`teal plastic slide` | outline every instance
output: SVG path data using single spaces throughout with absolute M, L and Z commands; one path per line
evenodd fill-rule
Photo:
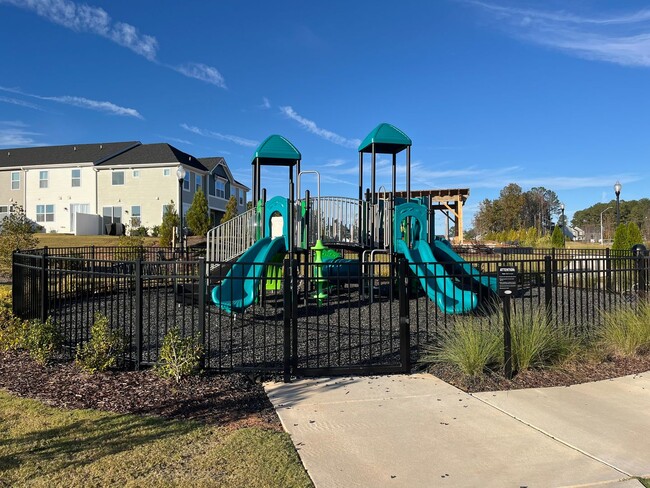
M 462 276 L 469 276 L 475 282 L 496 292 L 498 291 L 497 278 L 483 275 L 479 270 L 472 266 L 459 255 L 444 241 L 440 239 L 436 239 L 434 243 L 434 255 L 437 260 L 447 266 L 451 266 L 453 275 Z
M 257 296 L 258 285 L 267 267 L 266 264 L 270 263 L 276 254 L 286 252 L 286 245 L 285 236 L 274 238 L 266 237 L 257 241 L 246 251 L 241 255 L 232 267 L 220 285 L 216 286 L 212 291 L 212 300 L 220 308 L 228 312 L 241 312 L 253 304 Z
M 404 240 L 397 240 L 396 252 L 404 255 L 408 262 L 410 268 L 419 280 L 428 297 L 437 304 L 439 308 L 448 314 L 459 314 L 471 312 L 477 305 L 477 297 L 473 292 L 460 289 L 454 284 L 443 267 L 436 260 L 432 250 L 426 241 L 417 240 L 411 250 Z

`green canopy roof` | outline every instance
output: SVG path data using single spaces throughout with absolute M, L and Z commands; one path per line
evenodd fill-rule
M 412 141 L 404 132 L 392 125 L 387 123 L 381 123 L 366 136 L 359 146 L 359 152 L 363 152 L 368 153 L 372 152 L 372 144 L 375 144 L 375 153 L 394 154 L 398 153 L 407 147 L 412 145 Z
M 261 165 L 278 165 L 291 166 L 301 159 L 301 154 L 293 144 L 284 137 L 279 135 L 271 135 L 264 140 L 257 148 L 253 156 L 252 163 L 254 163 L 258 157 Z

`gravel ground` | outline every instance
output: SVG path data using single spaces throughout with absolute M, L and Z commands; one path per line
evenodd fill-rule
M 389 286 L 383 286 L 371 302 L 367 295 L 360 295 L 358 286 L 348 286 L 337 291 L 331 290 L 328 297 L 320 304 L 314 299 L 305 300 L 300 292 L 296 312 L 296 365 L 298 369 L 361 366 L 400 366 L 399 305 L 396 293 L 391 301 Z M 284 304 L 281 293 L 268 293 L 263 303 L 255 304 L 243 313 L 231 314 L 222 311 L 206 299 L 205 336 L 206 366 L 216 370 L 244 369 L 282 371 L 284 352 Z M 118 324 L 124 335 L 134 337 L 129 353 L 135 358 L 136 305 L 133 291 L 125 289 L 110 295 L 97 295 L 84 300 L 59 301 L 51 310 L 53 317 L 63 328 L 67 344 L 71 346 L 86 339 L 94 313 L 101 312 L 109 317 L 113 325 Z M 155 362 L 163 336 L 170 328 L 179 327 L 185 335 L 201 336 L 197 297 L 189 294 L 189 303 L 179 303 L 172 287 L 158 288 L 145 288 L 143 295 L 142 357 L 145 363 Z M 588 334 L 600 320 L 598 310 L 604 307 L 629 306 L 635 303 L 619 295 L 565 287 L 560 287 L 553 290 L 553 315 L 558 323 L 570 325 L 577 333 Z M 434 341 L 441 331 L 453 326 L 457 316 L 446 315 L 421 292 L 414 292 L 408 301 L 410 322 L 412 359 L 416 361 L 420 345 Z M 512 300 L 514 313 L 527 313 L 544 305 L 544 287 L 532 287 Z M 483 297 L 482 304 L 471 316 L 478 323 L 494 319 L 495 315 L 486 311 L 495 297 Z

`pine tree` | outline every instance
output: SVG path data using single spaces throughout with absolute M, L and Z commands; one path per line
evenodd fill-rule
M 565 246 L 565 242 L 563 233 L 560 227 L 561 226 L 555 226 L 551 237 L 551 246 L 554 248 L 562 248 Z
M 179 217 L 174 204 L 173 200 L 166 206 L 159 232 L 159 244 L 162 246 L 170 246 L 172 242 L 173 229 L 178 228 L 179 222 Z
M 637 244 L 643 244 L 643 237 L 639 228 L 635 222 L 629 222 L 627 226 L 628 238 L 628 245 L 631 247 Z
M 192 203 L 186 215 L 187 225 L 194 235 L 201 236 L 205 236 L 210 228 L 209 212 L 207 199 L 201 188 L 199 188 L 194 195 Z
M 613 243 L 612 250 L 629 250 L 631 246 L 629 242 L 628 227 L 626 224 L 620 224 L 616 229 Z
M 220 223 L 222 224 L 232 219 L 238 215 L 237 205 L 237 201 L 235 197 L 231 196 L 226 206 L 225 212 L 222 218 Z

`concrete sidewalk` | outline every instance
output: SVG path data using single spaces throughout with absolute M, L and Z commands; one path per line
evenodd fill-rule
M 290 433 L 305 466 L 317 487 L 480 487 L 641 486 L 637 480 L 629 480 L 630 475 L 647 475 L 645 462 L 650 463 L 650 439 L 642 440 L 644 433 L 650 430 L 647 413 L 634 417 L 644 400 L 648 411 L 649 397 L 602 403 L 602 414 L 618 405 L 625 409 L 625 427 L 616 428 L 618 415 L 615 410 L 607 420 L 594 412 L 593 423 L 609 422 L 604 445 L 585 441 L 588 436 L 579 437 L 580 432 L 591 433 L 596 439 L 598 432 L 590 422 L 591 406 L 556 427 L 564 430 L 552 433 L 556 425 L 550 420 L 540 429 L 535 422 L 571 411 L 562 395 L 578 387 L 481 394 L 473 397 L 426 373 L 408 376 L 356 377 L 296 381 L 290 384 L 268 383 L 266 388 L 285 428 Z M 649 394 L 637 379 L 622 379 L 630 383 L 615 394 L 632 396 Z M 549 390 L 562 390 L 558 400 L 561 404 L 553 403 Z M 628 426 L 636 426 L 633 444 L 628 444 Z M 530 422 L 517 420 L 526 416 L 522 412 L 537 412 Z M 593 398 L 611 395 L 597 388 Z M 545 405 L 535 396 L 535 392 L 548 400 Z M 567 428 L 568 423 L 576 425 L 573 431 Z

